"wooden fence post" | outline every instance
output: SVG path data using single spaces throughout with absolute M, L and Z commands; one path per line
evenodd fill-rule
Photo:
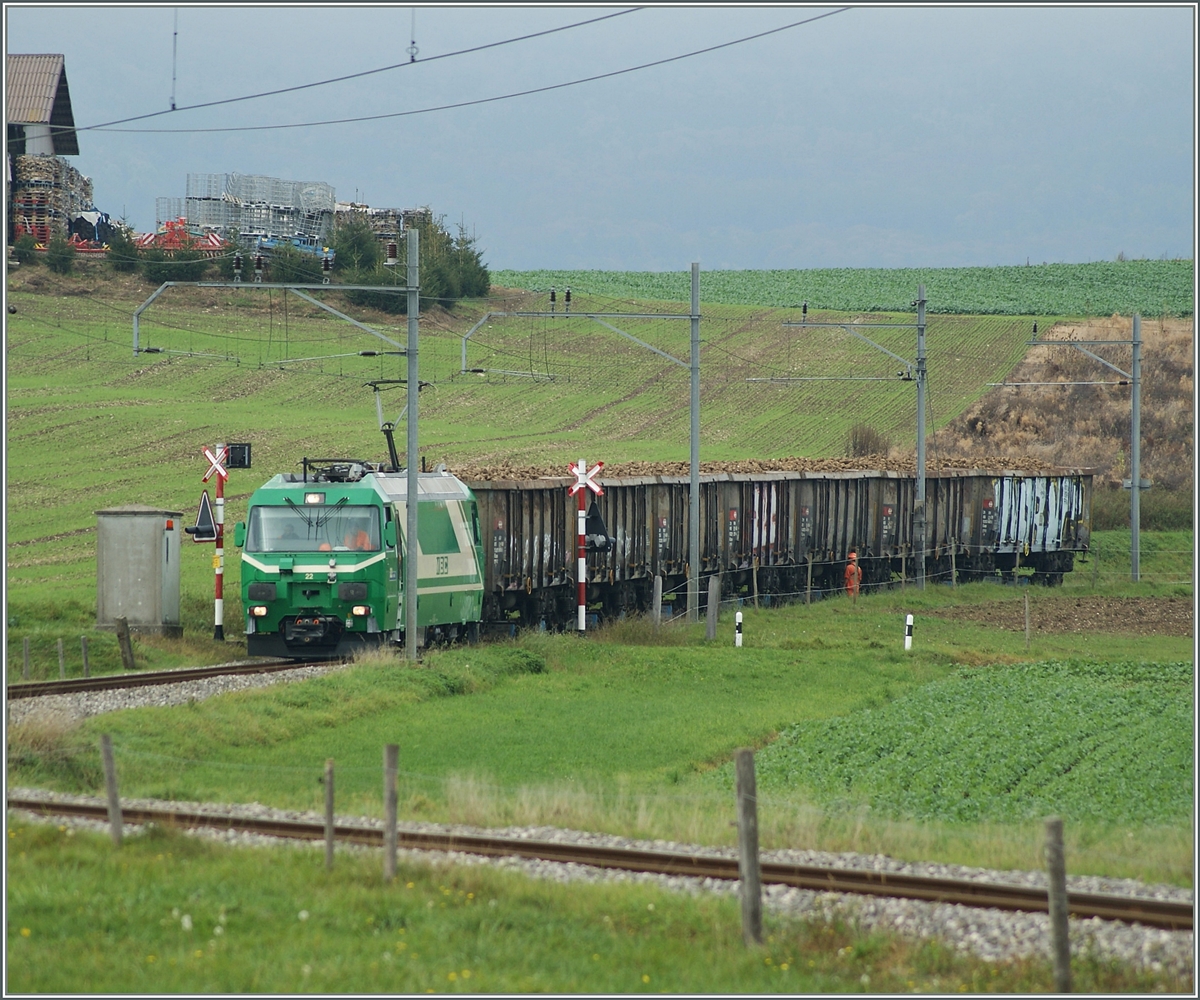
M 755 609 L 759 610 L 759 582 L 758 578 L 759 562 L 756 556 L 753 565 L 753 596 Z
M 64 643 L 62 638 L 57 639 L 57 649 L 60 672 L 60 679 L 65 679 L 66 675 L 65 666 Z
M 123 667 L 128 673 L 136 669 L 129 627 L 127 618 L 123 616 L 115 619 L 116 631 Z
M 107 806 L 114 846 L 121 847 L 123 828 L 114 756 L 110 734 L 102 734 L 100 740 L 107 799 Z
M 89 678 L 90 673 L 88 654 L 88 643 L 87 636 L 81 636 L 82 668 L 84 678 Z
M 389 744 L 384 746 L 384 795 L 385 817 L 384 854 L 384 876 L 386 881 L 394 881 L 396 870 L 397 833 L 397 793 L 398 745 Z
M 1025 647 L 1027 651 L 1030 647 L 1030 639 L 1031 627 L 1029 597 L 1027 589 L 1024 594 L 1024 615 L 1025 637 Z
M 30 654 L 30 640 L 27 635 L 23 640 L 23 679 L 28 681 L 30 674 L 31 657 Z
M 956 543 L 952 542 L 950 547 L 952 588 L 957 588 L 956 554 Z
M 742 919 L 744 939 L 747 944 L 762 944 L 762 916 L 761 875 L 758 848 L 758 835 L 756 781 L 753 749 L 739 749 L 735 755 L 736 777 L 736 791 L 738 810 L 739 872 L 741 886 Z
M 813 556 L 811 550 L 807 553 L 807 584 L 805 601 L 806 605 L 811 605 L 812 580 Z
M 1096 588 L 1098 575 L 1100 555 L 1100 550 L 1098 542 L 1094 546 L 1092 552 L 1092 564 L 1091 583 L 1093 591 Z
M 653 624 L 656 629 L 660 626 L 661 622 L 663 579 L 661 575 L 655 574 L 653 581 L 652 603 L 651 614 Z
M 1048 877 L 1048 896 L 1055 991 L 1064 993 L 1072 991 L 1070 960 L 1068 904 L 1065 875 L 1065 863 L 1063 841 L 1063 823 L 1060 817 L 1050 817 L 1045 820 L 1046 841 L 1045 847 Z
M 324 776 L 325 796 L 325 863 L 327 871 L 333 868 L 334 853 L 334 759 L 326 759 Z
M 720 578 L 716 573 L 709 577 L 706 625 L 706 640 L 710 641 L 715 640 L 720 598 Z

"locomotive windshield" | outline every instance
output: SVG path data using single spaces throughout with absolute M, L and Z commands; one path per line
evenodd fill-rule
M 379 509 L 373 506 L 337 504 L 328 506 L 291 505 L 283 507 L 251 507 L 247 528 L 246 551 L 263 552 L 379 551 L 380 544 Z

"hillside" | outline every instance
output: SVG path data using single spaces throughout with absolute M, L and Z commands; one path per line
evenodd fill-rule
M 1051 464 L 1095 467 L 1113 486 L 1129 475 L 1130 391 L 1127 385 L 1066 385 L 1019 388 L 995 388 L 934 434 L 933 445 L 939 455 L 956 461 L 985 462 L 989 457 L 1026 453 Z M 1158 488 L 1173 490 L 1190 487 L 1193 478 L 1194 438 L 1193 384 L 1194 372 L 1194 325 L 1192 320 L 1143 320 L 1141 459 L 1143 477 L 1152 479 Z M 1120 376 L 1073 348 L 1034 347 L 1009 377 L 1011 382 L 1115 382 Z M 1042 335 L 1048 340 L 1129 340 L 1133 326 L 1130 317 L 1058 324 Z M 1131 366 L 1130 348 L 1090 348 L 1128 373 Z
M 6 322 L 8 583 L 12 594 L 61 596 L 94 588 L 95 510 L 136 501 L 194 514 L 204 469 L 199 450 L 218 441 L 252 441 L 255 467 L 230 478 L 227 519 L 239 520 L 251 491 L 275 472 L 297 469 L 302 456 L 385 457 L 369 380 L 404 378 L 404 361 L 390 344 L 299 299 L 266 290 L 172 288 L 141 316 L 140 344 L 163 352 L 132 354 L 132 311 L 155 290 L 137 277 L 116 277 L 92 260 L 79 275 L 63 278 L 36 266 L 10 274 Z M 471 338 L 462 375 L 462 337 L 488 313 L 545 308 L 536 294 L 495 289 L 492 297 L 421 317 L 421 456 L 463 471 L 533 466 L 558 471 L 580 456 L 639 471 L 688 459 L 688 371 L 591 320 L 491 315 Z M 912 463 L 915 395 L 912 383 L 896 378 L 899 362 L 835 328 L 786 328 L 796 310 L 702 303 L 701 459 L 705 463 L 804 463 L 847 456 L 851 428 L 866 426 L 897 468 Z M 1118 476 L 1128 427 L 1127 391 L 1109 388 L 1111 407 L 1101 409 L 1086 395 L 1066 396 L 1045 412 L 1049 393 L 986 389 L 1011 376 L 1023 360 L 1033 317 L 934 315 L 928 333 L 931 465 L 1091 464 Z M 1145 322 L 1147 475 L 1166 485 L 1187 481 L 1192 445 L 1190 322 Z M 688 322 L 654 317 L 686 310 L 682 304 L 576 294 L 575 311 L 645 312 L 652 318 L 606 321 L 677 358 L 688 358 Z M 895 323 L 902 328 L 871 331 L 872 339 L 904 359 L 915 354 L 911 314 L 832 313 L 810 308 L 809 321 Z M 328 301 L 398 345 L 404 343 L 404 318 L 347 306 L 333 290 Z M 211 585 L 210 549 L 189 546 L 183 568 L 198 594 Z M 395 418 L 403 410 L 403 388 L 392 385 L 382 394 L 385 416 Z M 1040 329 L 1051 330 L 1056 317 L 1040 316 Z

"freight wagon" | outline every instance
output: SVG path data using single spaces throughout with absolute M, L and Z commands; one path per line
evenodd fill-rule
M 857 552 L 865 588 L 884 586 L 917 576 L 912 518 L 916 484 L 913 476 L 891 472 L 771 472 L 743 475 L 724 473 L 701 476 L 701 574 L 719 574 L 722 598 L 758 593 L 763 598 L 819 597 L 839 589 L 849 552 Z M 1072 568 L 1075 554 L 1089 549 L 1092 474 L 1076 471 L 1045 475 L 944 471 L 927 477 L 925 572 L 930 581 L 1015 577 L 1022 567 L 1032 570 L 1034 582 L 1057 585 Z M 574 480 L 566 477 L 519 481 L 473 481 L 468 484 L 477 502 L 485 552 L 484 621 L 571 628 L 576 614 L 576 506 L 565 490 Z M 604 528 L 590 534 L 598 544 L 588 545 L 588 608 L 603 616 L 650 609 L 655 575 L 664 577 L 663 590 L 677 612 L 686 606 L 689 480 L 685 477 L 601 478 L 604 494 L 595 500 L 589 521 Z

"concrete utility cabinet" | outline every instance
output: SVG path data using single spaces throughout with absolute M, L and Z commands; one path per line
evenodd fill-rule
M 137 504 L 97 511 L 97 629 L 115 630 L 115 618 L 126 617 L 131 631 L 177 638 L 183 636 L 180 614 L 181 513 Z

